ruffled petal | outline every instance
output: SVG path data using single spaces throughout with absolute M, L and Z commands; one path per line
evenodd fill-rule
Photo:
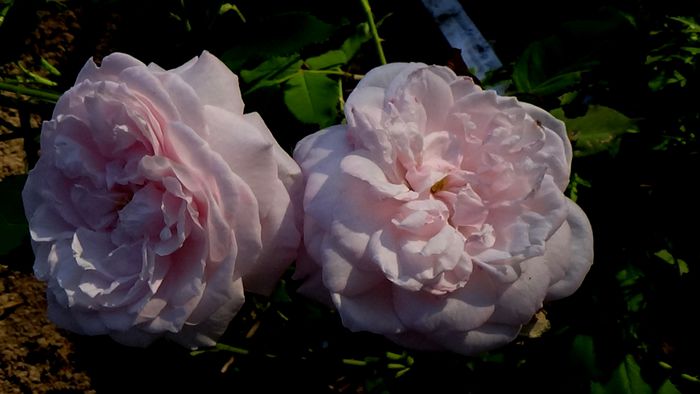
M 579 288 L 585 276 L 589 270 L 593 262 L 593 238 L 592 229 L 587 217 L 580 207 L 568 199 L 569 211 L 567 222 L 571 232 L 570 257 L 564 278 L 553 284 L 550 288 L 547 294 L 547 301 L 559 299 L 570 295 Z
M 441 332 L 434 333 L 431 337 L 446 349 L 458 353 L 465 355 L 474 355 L 481 352 L 492 350 L 507 344 L 516 338 L 520 330 L 520 326 L 514 326 L 508 325 L 487 323 L 476 329 L 465 332 L 461 331 Z
M 220 107 L 236 114 L 243 114 L 244 106 L 238 82 L 238 77 L 230 71 L 226 65 L 210 53 L 205 50 L 198 58 L 194 58 L 189 62 L 175 69 L 170 70 L 170 72 L 177 74 L 193 88 L 204 105 L 210 105 Z
M 392 302 L 392 292 L 391 285 L 387 282 L 374 287 L 364 293 L 353 296 L 346 296 L 336 293 L 331 294 L 333 302 L 338 310 L 342 319 L 343 325 L 352 331 L 368 331 L 380 334 L 397 334 L 402 332 L 406 329 L 394 310 L 394 305 Z
M 441 331 L 468 331 L 479 327 L 489 320 L 495 309 L 494 304 L 498 296 L 494 285 L 485 274 L 477 270 L 472 275 L 466 286 L 445 295 L 435 295 L 420 291 L 412 291 L 396 286 L 393 290 L 394 307 L 404 325 L 413 330 L 426 334 Z

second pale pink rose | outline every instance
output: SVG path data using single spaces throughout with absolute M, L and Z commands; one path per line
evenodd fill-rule
M 369 72 L 349 97 L 345 109 L 347 124 L 332 127 L 308 136 L 297 145 L 294 155 L 305 177 L 304 210 L 304 251 L 298 262 L 297 277 L 305 279 L 299 291 L 335 306 L 349 330 L 379 333 L 401 344 L 421 349 L 445 349 L 469 355 L 511 342 L 545 301 L 568 296 L 579 287 L 593 260 L 592 233 L 585 213 L 563 194 L 568 182 L 572 152 L 563 124 L 542 109 L 479 88 L 471 79 L 458 76 L 445 67 L 398 63 L 379 67 Z

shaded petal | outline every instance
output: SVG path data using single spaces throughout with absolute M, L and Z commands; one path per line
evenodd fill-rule
M 184 124 L 176 123 L 171 125 L 172 132 L 169 141 L 172 145 L 173 152 L 177 152 L 179 162 L 186 163 L 188 169 L 197 169 L 196 178 L 191 178 L 188 185 L 186 177 L 177 176 L 187 189 L 202 196 L 198 199 L 201 209 L 208 205 L 208 211 L 199 212 L 208 227 L 210 258 L 214 261 L 220 261 L 230 253 L 234 234 L 238 244 L 239 262 L 251 264 L 255 262 L 260 252 L 261 244 L 260 236 L 261 232 L 257 201 L 249 186 L 238 176 L 231 169 L 221 156 L 212 152 L 211 147 Z
M 265 217 L 261 218 L 261 226 L 262 232 L 261 236 L 262 248 L 261 254 L 254 265 L 245 273 L 242 269 L 238 271 L 242 274 L 246 290 L 265 295 L 269 295 L 284 272 L 295 258 L 301 241 L 301 233 L 299 228 L 297 215 L 290 199 L 281 182 L 275 179 L 271 183 L 276 184 L 277 188 L 273 195 L 274 199 L 271 203 L 271 208 Z
M 550 168 L 557 171 L 552 174 L 563 192 L 568 182 L 568 175 L 572 159 L 572 146 L 567 134 L 565 124 L 561 121 L 542 109 L 528 103 L 521 102 L 520 106 L 525 109 L 530 116 L 541 123 L 547 133 L 545 144 L 544 152 L 551 163 Z M 552 133 L 558 137 L 559 141 L 557 141 L 553 138 Z M 560 149 L 563 149 L 564 156 L 562 160 Z
M 515 282 L 508 284 L 496 283 L 498 290 L 501 295 L 496 305 L 496 309 L 494 314 L 489 321 L 491 323 L 500 323 L 515 326 L 527 323 L 532 317 L 541 307 L 550 283 L 550 279 L 549 270 L 546 263 L 545 256 L 534 257 L 521 263 L 521 271 L 520 276 Z
M 299 195 L 300 198 L 303 194 L 303 185 L 301 181 L 301 170 L 298 164 L 290 155 L 290 154 L 281 147 L 261 117 L 257 112 L 254 112 L 243 115 L 246 121 L 253 125 L 260 134 L 274 146 L 274 154 L 278 167 L 278 177 L 290 192 L 290 195 Z M 302 200 L 294 198 L 293 202 Z
M 493 324 L 489 323 L 471 331 L 463 332 L 459 331 L 434 333 L 431 338 L 448 350 L 465 355 L 473 355 L 482 352 L 488 351 L 502 346 L 514 340 L 517 336 L 520 330 L 520 326 Z
M 494 303 L 498 297 L 494 285 L 484 273 L 477 269 L 472 274 L 465 287 L 456 290 L 443 296 L 431 294 L 426 292 L 407 290 L 397 286 L 393 287 L 394 307 L 401 321 L 409 328 L 423 333 L 432 333 L 438 331 L 465 331 L 474 329 L 487 322 L 495 310 Z
M 362 89 L 357 89 L 352 92 L 352 101 L 346 102 L 345 112 L 348 125 L 355 144 L 370 142 L 363 147 L 370 149 L 372 140 L 363 141 L 364 133 L 356 131 L 363 131 L 380 129 L 382 124 L 384 100 L 385 100 L 385 89 L 378 87 L 368 86 Z
M 134 347 L 147 347 L 162 335 L 154 334 L 142 331 L 137 326 L 127 331 L 111 331 L 109 334 L 112 339 L 121 344 Z
M 579 288 L 593 262 L 593 238 L 592 229 L 587 217 L 580 207 L 570 200 L 567 200 L 569 207 L 569 212 L 567 220 L 571 232 L 570 245 L 570 258 L 564 278 L 553 284 L 548 291 L 546 300 L 549 301 L 565 297 L 570 295 Z
M 383 274 L 378 270 L 367 270 L 358 268 L 354 261 L 348 259 L 340 253 L 340 249 L 333 247 L 333 237 L 326 237 L 324 241 L 323 254 L 321 259 L 323 267 L 322 273 L 323 283 L 330 292 L 352 297 L 371 290 L 371 288 L 379 285 L 386 280 Z
M 213 106 L 205 106 L 204 111 L 210 131 L 207 143 L 212 150 L 218 153 L 234 172 L 246 182 L 256 196 L 261 217 L 265 217 L 273 206 L 272 202 L 278 192 L 278 182 L 270 181 L 277 179 L 277 165 L 273 152 L 273 144 L 262 136 L 258 130 L 242 116 Z
M 340 172 L 340 161 L 351 151 L 346 139 L 345 126 L 334 126 L 306 137 L 297 144 L 294 153 L 294 159 L 299 163 L 305 177 L 305 189 L 303 203 L 303 208 L 306 215 L 314 218 L 322 228 L 329 229 L 332 217 L 331 213 L 335 211 L 336 199 L 339 191 L 343 186 L 342 177 L 338 176 Z
M 229 323 L 241 308 L 244 302 L 244 286 L 240 278 L 230 284 L 228 291 L 228 298 L 224 299 L 216 311 L 210 314 L 205 321 L 195 324 L 186 323 L 180 332 L 173 334 L 166 335 L 176 342 L 184 346 L 192 349 L 200 347 L 213 346 L 219 338 L 226 330 Z
M 342 319 L 343 325 L 352 331 L 368 331 L 380 334 L 396 334 L 405 331 L 405 327 L 394 310 L 394 305 L 392 301 L 392 286 L 389 282 L 385 282 L 364 293 L 353 296 L 346 296 L 336 293 L 331 295 L 333 301 Z
M 75 227 L 65 221 L 61 216 L 56 213 L 55 208 L 48 204 L 42 204 L 28 216 L 31 239 L 35 242 L 50 242 L 73 238 L 72 237 L 75 231 Z
M 296 260 L 296 268 L 294 274 L 293 279 L 305 279 L 297 290 L 298 293 L 324 304 L 329 307 L 334 307 L 334 305 L 329 292 L 326 288 L 323 282 L 322 272 L 321 268 L 316 261 L 312 260 L 310 256 L 306 253 L 306 249 L 302 245 Z
M 66 309 L 62 302 L 58 301 L 54 292 L 50 287 L 47 291 L 47 315 L 50 321 L 60 328 L 66 329 L 79 334 L 88 335 L 98 335 L 107 334 L 109 331 L 100 320 L 95 312 L 91 312 L 87 313 L 78 311 L 77 307 L 70 309 Z M 80 325 L 80 321 L 88 322 Z

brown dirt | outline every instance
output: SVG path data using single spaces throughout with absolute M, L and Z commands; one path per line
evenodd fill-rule
M 82 392 L 91 393 L 89 376 L 83 371 L 76 369 L 72 361 L 74 351 L 72 342 L 46 318 L 46 303 L 44 297 L 45 286 L 30 274 L 12 270 L 7 267 L 0 267 L 0 350 L 0 393 L 16 393 Z
M 46 314 L 45 285 L 34 278 L 31 272 L 32 260 L 31 253 L 28 249 L 23 252 L 4 257 L 0 261 L 0 393 L 94 393 L 88 374 L 76 366 L 74 360 L 74 344 L 68 336 L 48 321 Z M 5 92 L 0 103 L 0 181 L 7 176 L 26 173 L 26 158 L 22 128 L 38 129 L 41 119 L 34 111 L 36 106 Z M 69 11 L 54 13 L 41 9 L 36 13 L 40 21 L 37 28 L 25 41 L 28 51 L 18 58 L 27 68 L 39 73 L 46 73 L 34 65 L 37 58 L 43 57 L 52 64 L 59 64 L 61 58 L 69 48 L 74 38 L 70 29 L 75 27 L 75 16 Z M 21 76 L 22 72 L 14 61 L 0 66 L 1 75 L 14 77 Z M 23 126 L 20 117 L 20 110 L 27 111 L 29 124 Z

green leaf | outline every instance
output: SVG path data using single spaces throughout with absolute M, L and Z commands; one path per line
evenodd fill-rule
M 532 87 L 528 93 L 543 96 L 560 92 L 580 82 L 582 73 L 578 71 L 559 74 L 542 82 L 539 85 Z
M 220 6 L 219 13 L 219 15 L 222 15 L 228 12 L 232 11 L 237 14 L 241 21 L 245 23 L 246 19 L 240 10 L 237 6 L 229 3 L 225 3 Z
M 17 66 L 27 75 L 35 82 L 49 86 L 55 86 L 59 85 L 55 82 L 51 80 L 33 72 L 24 67 L 22 63 L 20 62 L 16 62 Z
M 628 311 L 633 312 L 637 312 L 641 310 L 646 304 L 643 293 L 635 293 L 637 294 L 632 294 L 627 297 L 625 297 L 627 302 L 627 307 Z
M 527 47 L 514 66 L 513 73 L 513 80 L 516 90 L 519 92 L 543 96 L 562 92 L 580 82 L 582 73 L 589 68 L 591 62 L 581 62 L 563 66 L 553 71 L 547 70 L 547 66 L 561 60 L 554 58 L 558 55 L 555 49 L 563 45 L 557 38 L 552 38 L 535 42 Z
M 569 197 L 573 202 L 577 202 L 578 196 L 579 187 L 591 188 L 591 184 L 590 182 L 580 177 L 577 173 L 573 173 L 569 184 L 567 188 Z
M 657 394 L 682 394 L 669 379 L 666 379 L 659 388 L 657 392 Z
M 627 355 L 622 363 L 616 368 L 608 382 L 604 385 L 597 382 L 591 382 L 591 394 L 651 394 L 653 389 L 642 379 L 639 366 L 632 355 Z
M 632 286 L 637 283 L 639 279 L 643 278 L 643 272 L 634 266 L 628 264 L 627 268 L 621 270 L 617 272 L 616 277 L 619 283 L 620 287 L 628 287 Z
M 537 41 L 528 46 L 515 64 L 513 71 L 513 81 L 517 90 L 521 92 L 527 92 L 531 91 L 534 85 L 544 78 L 542 58 L 544 57 L 544 47 L 541 41 Z
M 700 383 L 700 379 L 696 376 L 694 376 L 687 374 L 683 373 L 679 376 L 682 378 L 691 382 L 696 383 Z
M 310 69 L 318 70 L 325 69 L 346 64 L 349 60 L 346 55 L 344 51 L 340 50 L 331 50 L 318 56 L 308 58 L 305 63 L 309 66 Z
M 294 54 L 289 56 L 274 56 L 263 62 L 253 69 L 247 70 L 241 70 L 240 75 L 242 80 L 246 83 L 252 85 L 244 94 L 248 94 L 258 89 L 270 86 L 278 86 L 301 69 L 303 63 L 298 54 Z
M 597 382 L 591 382 L 591 386 L 590 391 L 591 394 L 606 394 L 606 391 L 602 384 L 601 384 Z
M 341 49 L 345 54 L 348 60 L 354 57 L 357 52 L 364 43 L 368 42 L 371 38 L 370 28 L 368 23 L 360 23 L 356 28 L 355 33 L 346 39 L 342 45 Z
M 666 249 L 663 249 L 658 251 L 654 255 L 658 257 L 667 263 L 671 265 L 677 265 L 680 275 L 683 275 L 689 272 L 689 269 L 687 264 L 684 260 L 676 258 Z
M 13 5 L 14 4 L 14 0 L 10 1 L 0 3 L 0 27 L 4 22 L 5 18 L 9 10 Z
M 234 71 L 240 70 L 246 64 L 254 60 L 261 61 L 272 56 L 287 56 L 298 52 L 306 46 L 326 41 L 335 32 L 336 27 L 325 22 L 310 14 L 301 12 L 290 12 L 270 16 L 254 23 L 250 21 L 243 32 L 245 39 L 239 40 L 239 44 L 224 52 L 221 57 L 223 62 Z
M 337 117 L 340 98 L 337 81 L 329 78 L 325 75 L 313 73 L 301 70 L 300 72 L 289 79 L 285 85 L 284 92 L 284 99 L 285 103 L 294 116 L 302 122 L 313 124 L 317 124 L 321 127 L 325 127 L 334 123 Z
M 637 312 L 646 306 L 646 302 L 643 293 L 639 292 L 639 286 L 635 286 L 644 276 L 642 271 L 632 265 L 626 266 L 628 267 L 617 272 L 616 277 L 627 305 L 627 310 L 630 312 Z
M 46 58 L 40 57 L 40 62 L 41 66 L 51 74 L 57 76 L 61 76 L 61 74 L 59 70 L 45 59 Z
M 21 195 L 21 191 L 26 180 L 26 176 L 11 176 L 0 181 L 0 256 L 8 253 L 19 246 L 28 234 L 28 227 L 24 212 Z
M 368 23 L 363 23 L 357 26 L 355 33 L 346 39 L 338 50 L 331 50 L 321 55 L 309 58 L 306 60 L 306 64 L 312 69 L 325 69 L 346 64 L 348 62 L 352 59 L 362 45 L 363 44 L 371 39 Z
M 594 346 L 593 337 L 586 335 L 577 335 L 574 339 L 570 353 L 570 357 L 573 363 L 577 368 L 579 370 L 585 371 L 588 377 L 594 377 L 599 376 L 600 372 L 596 364 L 596 356 Z
M 689 32 L 700 33 L 700 24 L 699 24 L 691 17 L 672 17 L 668 18 L 679 22 L 686 26 L 686 32 Z
M 505 357 L 503 353 L 499 352 L 488 352 L 481 355 L 481 360 L 486 363 L 490 363 L 503 364 L 505 361 Z
M 261 79 L 267 79 L 290 68 L 296 62 L 300 60 L 299 54 L 294 54 L 289 56 L 273 56 L 264 61 L 254 68 L 241 70 L 240 75 L 242 79 L 245 83 L 251 83 Z M 296 72 L 297 70 L 292 71 Z
M 586 156 L 606 151 L 613 155 L 618 152 L 620 143 L 620 138 L 623 134 L 637 132 L 637 128 L 633 120 L 621 113 L 609 107 L 597 105 L 591 105 L 584 116 L 573 118 L 567 118 L 562 108 L 558 108 L 551 111 L 552 115 L 565 122 L 570 137 L 574 143 L 574 154 L 579 157 Z
M 675 260 L 671 253 L 666 250 L 667 249 L 663 249 L 658 251 L 654 254 L 654 255 L 658 257 L 664 261 L 672 265 L 675 265 Z
M 288 303 L 293 302 L 289 295 L 286 284 L 286 280 L 280 280 L 270 297 L 270 301 L 277 303 Z

